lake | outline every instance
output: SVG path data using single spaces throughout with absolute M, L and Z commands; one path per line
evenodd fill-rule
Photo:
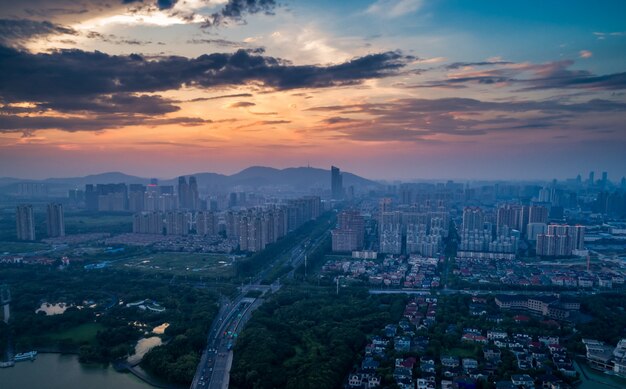
M 128 389 L 147 389 L 153 387 L 129 373 L 118 373 L 112 367 L 104 368 L 97 366 L 85 366 L 80 364 L 76 355 L 47 354 L 39 354 L 34 362 L 17 362 L 14 367 L 0 369 L 0 388 L 5 389 L 16 389 L 39 388 L 55 389 L 78 388 L 103 389 L 113 388 Z

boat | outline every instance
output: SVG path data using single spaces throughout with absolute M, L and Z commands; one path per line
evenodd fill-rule
M 15 362 L 13 361 L 8 361 L 4 362 L 0 362 L 0 368 L 6 368 L 11 367 L 15 365 Z
M 34 360 L 37 354 L 37 351 L 30 351 L 23 353 L 19 353 L 14 356 L 14 361 L 17 362 L 29 360 Z

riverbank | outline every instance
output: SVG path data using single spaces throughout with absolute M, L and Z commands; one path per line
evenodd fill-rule
M 79 362 L 77 356 L 72 354 L 42 353 L 33 361 L 26 361 L 17 363 L 12 368 L 0 369 L 0 380 L 2 389 L 44 388 L 51 389 L 81 388 L 100 389 L 116 388 L 133 389 L 149 389 L 153 387 L 132 374 L 122 374 L 114 370 L 111 366 L 105 367 L 84 365 Z

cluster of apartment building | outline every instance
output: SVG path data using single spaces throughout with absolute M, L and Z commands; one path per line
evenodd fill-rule
M 19 204 L 16 209 L 16 222 L 17 240 L 33 241 L 36 240 L 35 221 L 35 213 L 32 204 Z M 63 205 L 59 203 L 48 203 L 46 209 L 46 219 L 47 237 L 52 238 L 61 237 L 65 236 L 65 227 Z
M 448 236 L 449 226 L 449 208 L 444 200 L 434 201 L 428 200 L 410 205 L 402 205 L 394 206 L 392 199 L 388 198 L 382 198 L 379 203 L 378 224 L 379 252 L 398 255 L 405 253 L 410 254 L 414 253 L 432 257 L 441 251 L 444 238 Z
M 536 240 L 536 254 L 539 256 L 569 256 L 573 254 L 583 252 L 584 250 L 585 227 L 580 225 L 571 226 L 569 225 L 560 225 L 552 224 L 547 226 L 547 232 L 538 234 Z
M 133 217 L 133 232 L 139 234 L 154 234 L 184 236 L 194 233 L 200 236 L 215 237 L 221 234 L 227 239 L 238 241 L 240 250 L 255 252 L 262 250 L 267 246 L 308 221 L 316 219 L 321 213 L 321 202 L 318 196 L 308 196 L 303 198 L 287 200 L 284 204 L 278 204 L 235 211 L 231 210 L 224 212 L 203 211 L 193 212 L 180 210 L 164 212 L 157 211 L 136 213 Z
M 190 176 L 188 182 L 186 177 L 182 176 L 178 178 L 178 184 L 176 188 L 172 185 L 158 185 L 158 181 L 154 178 L 149 185 L 137 184 L 114 183 L 108 184 L 87 184 L 84 191 L 70 190 L 70 199 L 79 203 L 83 199 L 87 210 L 97 211 L 121 212 L 126 211 L 136 212 L 149 211 L 168 211 L 180 209 L 189 210 L 195 210 L 206 209 L 206 204 L 200 200 L 197 181 L 194 176 Z

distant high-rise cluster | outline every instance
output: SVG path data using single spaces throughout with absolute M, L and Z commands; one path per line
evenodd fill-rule
M 289 232 L 294 230 L 309 220 L 313 220 L 321 215 L 321 199 L 316 196 L 307 196 L 302 198 L 288 200 L 284 203 L 238 210 L 231 210 L 221 213 L 206 210 L 195 212 L 184 210 L 140 212 L 133 215 L 133 232 L 143 234 L 161 234 L 179 236 L 185 236 L 195 231 L 198 236 L 216 237 L 222 230 L 227 238 L 237 241 L 241 250 L 255 252 L 264 249 L 266 245 L 275 242 Z
M 70 201 L 79 202 L 84 198 L 86 208 L 93 211 L 118 212 L 129 211 L 133 212 L 154 211 L 164 212 L 178 210 L 194 211 L 203 209 L 207 206 L 200 199 L 197 181 L 194 176 L 190 176 L 188 183 L 186 177 L 182 176 L 178 180 L 178 185 L 176 192 L 174 186 L 168 185 L 158 185 L 158 180 L 154 179 L 147 186 L 142 184 L 132 184 L 128 185 L 123 183 L 111 184 L 86 185 L 84 192 L 76 190 L 70 190 Z
M 436 193 L 431 197 L 416 197 L 410 196 L 411 205 L 400 205 L 394 208 L 392 198 L 383 198 L 379 201 L 378 218 L 378 224 L 379 252 L 390 254 L 415 253 L 427 256 L 432 256 L 441 251 L 443 240 L 448 234 L 449 216 L 449 211 L 443 199 Z M 419 203 L 414 202 L 419 199 Z
M 578 225 L 574 226 L 568 225 L 547 225 L 547 233 L 538 235 L 536 243 L 536 253 L 540 256 L 569 256 L 576 250 L 584 250 L 585 227 Z

